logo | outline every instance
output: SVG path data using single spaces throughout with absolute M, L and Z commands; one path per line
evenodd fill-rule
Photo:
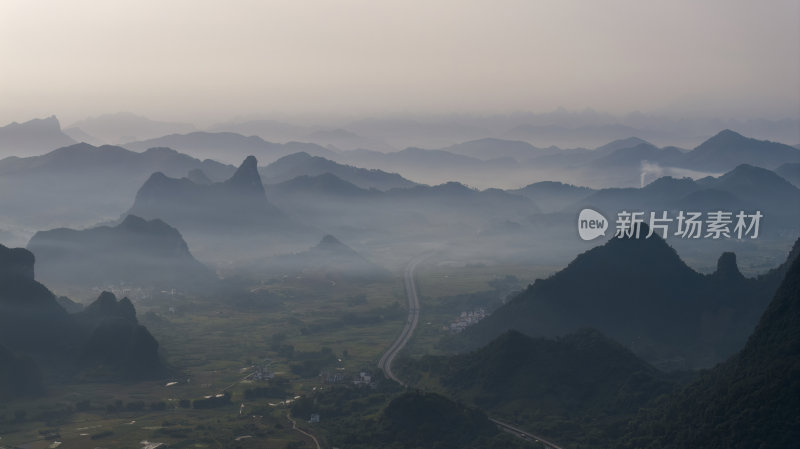
M 605 233 L 608 228 L 608 220 L 600 213 L 589 208 L 581 210 L 578 219 L 578 232 L 581 239 L 585 241 L 589 241 L 605 235 Z

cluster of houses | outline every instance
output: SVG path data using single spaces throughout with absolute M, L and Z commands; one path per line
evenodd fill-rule
M 366 371 L 360 371 L 356 376 L 346 374 L 338 369 L 334 372 L 328 371 L 323 371 L 321 374 L 322 381 L 326 384 L 342 384 L 351 383 L 358 386 L 374 386 L 371 374 Z
M 275 377 L 275 373 L 268 368 L 273 363 L 270 359 L 265 359 L 263 364 L 254 366 L 252 372 L 244 379 L 253 381 L 262 382 L 267 381 Z
M 478 322 L 488 316 L 487 311 L 483 308 L 479 308 L 468 312 L 466 311 L 462 312 L 458 317 L 445 328 L 452 333 L 460 333 L 467 327 L 477 323 Z

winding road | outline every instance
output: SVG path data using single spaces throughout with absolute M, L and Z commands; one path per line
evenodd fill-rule
M 402 350 L 411 338 L 419 320 L 420 306 L 414 278 L 414 271 L 419 263 L 428 258 L 431 254 L 426 254 L 411 260 L 406 267 L 404 273 L 404 283 L 407 296 L 409 309 L 407 321 L 401 333 L 379 360 L 378 367 L 384 372 L 386 376 L 406 387 L 408 385 L 399 379 L 393 372 L 391 368 L 392 363 L 397 354 Z M 561 446 L 509 424 L 490 417 L 489 419 L 502 429 L 521 439 L 539 442 L 549 449 L 563 449 Z
M 410 339 L 419 321 L 419 300 L 414 279 L 414 271 L 417 265 L 429 256 L 428 254 L 414 258 L 410 261 L 406 267 L 404 273 L 404 284 L 408 300 L 408 308 L 409 306 L 408 318 L 401 333 L 379 360 L 378 366 L 385 374 L 388 377 L 406 387 L 404 382 L 397 378 L 393 372 L 391 366 L 393 361 L 396 356 L 404 347 Z

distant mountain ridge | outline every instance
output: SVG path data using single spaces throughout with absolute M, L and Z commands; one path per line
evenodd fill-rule
M 188 133 L 196 129 L 193 125 L 186 123 L 167 122 L 154 120 L 128 112 L 118 112 L 120 113 L 106 114 L 87 118 L 73 123 L 67 131 L 75 136 L 76 130 L 85 133 L 105 144 L 119 144 L 132 141 L 154 138 L 173 133 Z
M 304 152 L 313 155 L 334 159 L 336 154 L 330 150 L 315 144 L 298 142 L 290 142 L 283 144 L 272 143 L 257 136 L 249 136 L 228 132 L 205 132 L 198 131 L 185 134 L 171 134 L 153 139 L 124 143 L 124 147 L 133 150 L 142 151 L 154 147 L 168 147 L 197 157 L 212 158 L 228 162 L 239 160 L 249 155 L 256 155 L 261 161 L 270 162 L 293 153 Z
M 54 116 L 42 119 L 34 119 L 21 123 L 14 122 L 0 128 L 0 158 L 11 156 L 25 157 L 25 156 L 42 154 L 53 149 L 74 144 L 75 140 L 62 132 L 58 119 Z
M 97 147 L 83 143 L 56 149 L 43 155 L 21 158 L 13 157 L 0 160 L 0 189 L 16 194 L 0 196 L 0 209 L 5 210 L 5 221 L 23 229 L 47 229 L 57 227 L 87 227 L 116 218 L 129 207 L 137 190 L 154 171 L 160 171 L 170 176 L 182 177 L 192 170 L 200 169 L 212 179 L 226 179 L 235 171 L 235 167 L 210 160 L 202 161 L 166 148 L 156 148 L 140 153 L 109 145 Z M 24 245 L 32 235 L 18 235 L 18 244 Z

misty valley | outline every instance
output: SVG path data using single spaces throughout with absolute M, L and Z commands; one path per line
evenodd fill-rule
M 302 127 L 268 121 L 233 121 L 202 128 L 119 114 L 86 119 L 65 130 L 54 116 L 0 127 L 0 449 L 89 448 L 499 448 L 790 448 L 800 443 L 800 147 L 790 140 L 782 143 L 711 125 L 669 133 L 623 126 L 543 127 L 533 123 L 504 124 L 499 116 L 480 124 L 361 121 L 344 128 Z M 744 125 L 754 135 L 791 135 L 781 123 Z M 536 147 L 538 137 L 563 143 Z

